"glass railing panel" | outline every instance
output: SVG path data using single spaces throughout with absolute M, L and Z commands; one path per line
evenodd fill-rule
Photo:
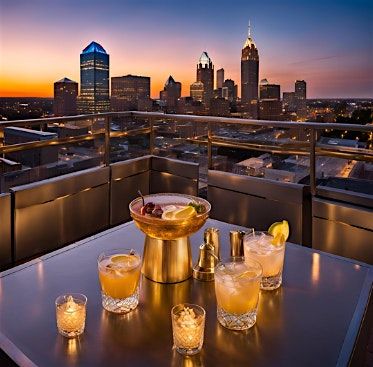
M 71 137 L 81 136 L 91 134 L 97 132 L 105 132 L 99 127 L 101 123 L 94 121 L 96 120 L 92 118 L 80 119 L 78 120 L 71 117 L 58 122 L 50 122 L 44 126 L 44 130 L 56 134 L 59 139 Z
M 295 127 L 285 128 L 266 125 L 264 126 L 248 124 L 229 124 L 215 123 L 212 128 L 212 169 L 230 172 L 237 174 L 274 180 L 283 182 L 302 183 L 308 183 L 310 167 L 309 148 L 310 133 L 307 129 Z
M 137 134 L 132 136 L 116 137 L 110 137 L 110 163 L 131 159 L 144 156 L 150 154 L 150 139 L 149 134 Z
M 199 122 L 192 119 L 184 118 L 179 120 L 171 117 L 159 118 L 154 120 L 154 145 L 153 154 L 163 157 L 178 159 L 199 164 L 199 178 L 201 187 L 206 186 L 207 181 L 208 159 L 207 139 L 208 125 L 206 122 Z
M 351 194 L 355 193 L 359 193 L 373 196 L 373 136 L 372 132 L 367 132 L 351 131 L 340 129 L 326 129 L 318 132 L 316 147 L 316 175 L 318 187 L 342 190 Z
M 104 139 L 102 135 L 97 135 L 97 137 L 92 136 L 90 140 L 79 141 L 63 144 L 49 144 L 55 142 L 41 142 L 49 145 L 47 146 L 24 147 L 21 151 L 5 152 L 0 160 L 0 192 L 6 192 L 12 187 L 39 181 L 77 171 L 100 166 L 104 164 Z M 41 144 L 37 141 L 36 144 Z
M 150 123 L 151 119 L 146 117 L 126 115 L 120 114 L 118 113 L 111 117 L 109 121 L 110 121 L 110 131 L 113 133 L 125 132 L 139 129 L 150 128 Z

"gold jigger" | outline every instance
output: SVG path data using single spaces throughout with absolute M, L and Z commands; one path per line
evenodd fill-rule
M 183 281 L 189 278 L 192 274 L 192 258 L 189 237 L 184 237 L 173 240 L 166 240 L 154 238 L 146 236 L 144 250 L 142 272 L 144 276 L 151 280 L 162 283 L 175 283 Z
M 193 277 L 198 280 L 205 281 L 210 281 L 214 280 L 214 269 L 216 264 L 217 258 L 214 253 L 214 245 L 204 243 L 200 246 L 199 259 L 197 263 L 193 269 Z

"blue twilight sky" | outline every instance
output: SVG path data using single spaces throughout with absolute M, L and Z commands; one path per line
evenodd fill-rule
M 308 83 L 309 97 L 373 97 L 373 1 L 362 0 L 350 1 L 315 0 L 311 1 L 218 1 L 199 0 L 181 1 L 161 0 L 157 1 L 71 0 L 0 0 L 0 95 L 39 95 L 52 96 L 52 83 L 65 76 L 79 81 L 79 54 L 84 47 L 93 40 L 100 42 L 110 55 L 110 75 L 115 76 L 129 74 L 146 75 L 152 77 L 152 96 L 156 97 L 169 75 L 182 82 L 184 95 L 189 94 L 189 86 L 195 79 L 195 65 L 202 51 L 206 50 L 212 59 L 216 70 L 223 67 L 227 78 L 231 78 L 240 84 L 240 53 L 247 34 L 247 23 L 251 20 L 253 37 L 260 53 L 260 78 L 265 78 L 274 83 L 280 83 L 283 91 L 293 91 L 295 79 L 305 79 Z

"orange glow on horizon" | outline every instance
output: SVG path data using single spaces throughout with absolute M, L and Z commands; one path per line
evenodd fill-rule
M 53 82 L 46 80 L 44 81 L 34 82 L 31 80 L 26 82 L 15 78 L 10 77 L 8 78 L 0 78 L 0 97 L 30 97 L 53 98 Z M 166 80 L 164 81 L 159 78 L 155 80 L 152 78 L 150 82 L 151 88 L 151 98 L 155 99 L 159 99 L 159 93 L 164 87 Z M 182 80 L 175 80 L 181 82 L 182 86 L 182 96 L 189 96 L 189 85 L 194 82 L 189 82 L 187 78 Z M 63 77 L 61 75 L 61 80 Z

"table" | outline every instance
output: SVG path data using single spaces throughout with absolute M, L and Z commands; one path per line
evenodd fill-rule
M 367 265 L 292 244 L 287 244 L 284 271 L 283 287 L 273 292 L 261 292 L 256 326 L 247 331 L 231 331 L 221 327 L 216 318 L 216 303 L 213 282 L 200 282 L 192 279 L 176 284 L 159 284 L 143 278 L 141 283 L 140 304 L 136 310 L 126 315 L 111 314 L 102 308 L 97 272 L 97 257 L 105 248 L 130 247 L 142 252 L 144 235 L 135 227 L 134 222 L 129 222 L 0 274 L 0 347 L 21 366 L 205 366 L 330 366 L 347 364 L 350 357 L 369 296 L 372 283 L 372 267 Z M 207 313 L 204 348 L 201 353 L 193 357 L 183 357 L 172 349 L 172 338 L 170 312 L 172 306 L 183 302 L 196 303 L 204 307 Z M 85 293 L 88 298 L 86 331 L 79 339 L 68 340 L 58 334 L 56 329 L 54 300 L 58 295 L 71 292 Z M 204 228 L 211 226 L 218 227 L 221 233 L 222 256 L 227 256 L 229 251 L 229 230 L 237 227 L 209 219 Z M 191 237 L 193 258 L 196 263 L 203 233 L 203 229 Z

